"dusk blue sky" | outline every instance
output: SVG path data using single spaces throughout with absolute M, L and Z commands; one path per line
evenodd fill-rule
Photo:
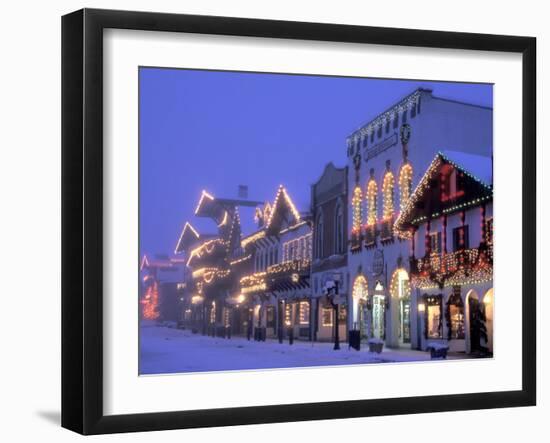
M 493 107 L 492 85 L 372 79 L 171 69 L 141 68 L 139 72 L 140 92 L 140 254 L 172 254 L 184 222 L 189 221 L 202 233 L 216 233 L 216 226 L 212 221 L 193 217 L 202 188 L 219 197 L 237 197 L 238 184 L 248 185 L 250 200 L 273 201 L 278 185 L 284 185 L 300 211 L 309 210 L 310 184 L 316 181 L 329 161 L 340 167 L 346 165 L 346 137 L 353 131 L 418 87 L 433 89 L 434 95 Z M 253 229 L 252 211 L 240 212 L 245 232 Z

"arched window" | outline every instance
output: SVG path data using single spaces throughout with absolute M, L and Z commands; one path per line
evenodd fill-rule
M 372 225 L 376 224 L 377 218 L 377 183 L 372 178 L 367 185 L 367 225 Z
M 362 193 L 361 189 L 358 185 L 354 190 L 352 201 L 352 234 L 359 234 L 361 230 L 361 226 L 363 217 L 362 210 Z
M 383 219 L 390 219 L 393 217 L 394 209 L 394 176 L 389 170 L 385 175 L 383 181 L 382 191 L 383 197 Z
M 390 293 L 392 297 L 400 299 L 403 298 L 410 298 L 411 293 L 411 289 L 409 280 L 409 276 L 406 270 L 402 268 L 397 268 L 392 275 L 390 286 Z
M 400 208 L 402 212 L 410 197 L 412 192 L 412 177 L 413 171 L 411 165 L 407 163 L 401 168 L 399 177 L 400 197 Z
M 324 229 L 324 223 L 322 211 L 318 213 L 315 229 L 315 238 L 316 242 L 315 247 L 315 256 L 318 258 L 322 258 L 324 253 L 323 249 L 324 245 L 323 243 Z
M 335 214 L 335 253 L 339 254 L 344 252 L 344 226 L 343 211 L 342 206 L 340 202 L 337 203 Z
M 359 312 L 359 306 L 361 302 L 366 303 L 368 296 L 368 286 L 366 277 L 360 274 L 355 279 L 353 285 L 352 295 L 353 309 L 352 313 L 353 317 L 354 328 L 356 328 L 358 323 L 360 319 Z

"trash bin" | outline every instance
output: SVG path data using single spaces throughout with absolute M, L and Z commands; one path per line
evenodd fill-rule
M 358 351 L 360 350 L 360 344 L 361 346 L 360 339 L 360 330 L 350 330 L 349 333 L 349 347 L 354 349 Z

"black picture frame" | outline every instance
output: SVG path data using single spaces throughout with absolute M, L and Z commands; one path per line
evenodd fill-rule
M 62 17 L 62 426 L 83 434 L 94 434 L 311 420 L 525 406 L 536 405 L 536 59 L 536 38 L 525 37 L 417 30 L 221 17 L 84 9 Z M 523 252 L 522 262 L 523 292 L 521 296 L 522 320 L 522 389 L 514 391 L 295 404 L 106 416 L 103 412 L 102 274 L 103 260 L 103 146 L 103 30 L 108 28 L 310 40 L 506 52 L 522 54 L 523 76 L 522 118 Z

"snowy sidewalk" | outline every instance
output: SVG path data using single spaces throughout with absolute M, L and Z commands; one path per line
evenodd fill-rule
M 366 345 L 359 351 L 348 349 L 347 343 L 341 342 L 341 350 L 335 351 L 332 343 L 294 341 L 294 345 L 289 345 L 287 340 L 282 345 L 275 340 L 263 342 L 249 341 L 241 337 L 225 339 L 193 334 L 188 330 L 181 330 L 158 326 L 143 325 L 140 329 L 140 374 L 150 374 L 255 369 L 324 366 L 393 362 L 405 362 L 430 360 L 429 353 L 415 350 L 399 349 L 384 350 L 381 354 L 369 353 Z M 449 359 L 460 358 L 449 355 Z

